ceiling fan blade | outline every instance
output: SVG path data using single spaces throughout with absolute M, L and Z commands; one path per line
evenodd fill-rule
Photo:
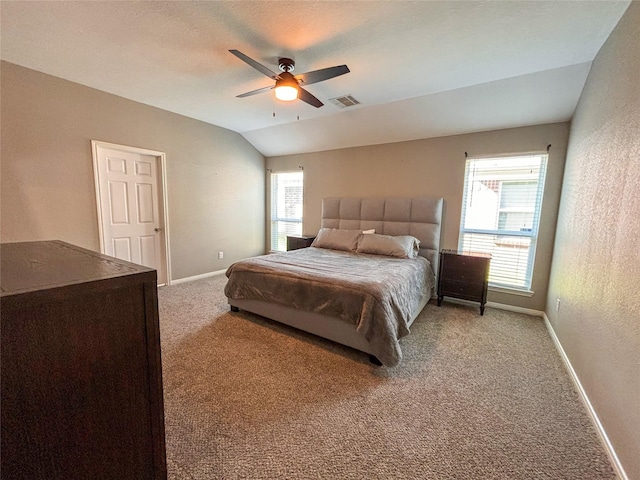
M 273 86 L 268 86 L 266 87 L 262 87 L 262 88 L 247 92 L 236 96 L 238 98 L 242 98 L 266 92 L 273 89 L 275 87 Z
M 313 71 L 296 75 L 295 78 L 303 84 L 307 85 L 319 82 L 333 78 L 350 72 L 349 68 L 345 65 L 341 65 Z
M 279 78 L 279 74 L 272 71 L 268 68 L 254 60 L 249 57 L 241 52 L 237 50 L 229 50 L 230 54 L 231 53 L 265 75 L 273 79 Z
M 298 99 L 315 107 L 319 108 L 323 106 L 323 103 L 317 98 L 307 91 L 301 87 L 298 87 L 299 92 L 298 95 Z

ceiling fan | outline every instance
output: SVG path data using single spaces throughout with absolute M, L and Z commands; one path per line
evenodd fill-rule
M 238 95 L 236 96 L 239 98 L 250 96 L 268 91 L 274 88 L 276 97 L 281 100 L 288 101 L 299 99 L 317 108 L 324 106 L 321 101 L 302 87 L 308 85 L 330 79 L 350 72 L 349 68 L 345 65 L 331 67 L 300 74 L 295 76 L 291 73 L 295 67 L 295 62 L 289 58 L 279 58 L 279 68 L 282 73 L 276 73 L 236 49 L 228 51 L 257 70 L 275 81 L 274 85 L 265 87 Z

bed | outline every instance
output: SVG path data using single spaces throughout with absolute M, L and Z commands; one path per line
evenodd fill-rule
M 434 293 L 441 231 L 443 199 L 434 197 L 392 197 L 386 198 L 332 197 L 323 199 L 321 228 L 311 247 L 288 252 L 265 255 L 235 262 L 226 272 L 228 280 L 224 290 L 232 311 L 245 310 L 370 354 L 371 362 L 393 367 L 401 362 L 403 356 L 398 340 L 408 334 L 410 326 Z

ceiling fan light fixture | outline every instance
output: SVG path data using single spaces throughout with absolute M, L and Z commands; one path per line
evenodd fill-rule
M 284 101 L 292 101 L 298 98 L 298 88 L 291 86 L 279 86 L 275 88 L 275 94 L 277 99 Z
M 293 75 L 286 76 L 285 77 L 283 73 L 284 78 L 278 79 L 275 86 L 275 95 L 277 99 L 284 101 L 292 101 L 298 99 L 298 84 Z

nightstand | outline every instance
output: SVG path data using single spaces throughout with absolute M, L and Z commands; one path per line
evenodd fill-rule
M 315 236 L 295 235 L 287 235 L 287 251 L 295 250 L 303 248 L 309 247 L 315 238 Z
M 469 254 L 451 250 L 442 250 L 440 253 L 438 282 L 437 305 L 440 306 L 445 296 L 480 302 L 480 313 L 483 315 L 486 302 L 488 283 L 489 268 L 491 256 L 486 254 L 478 253 Z

